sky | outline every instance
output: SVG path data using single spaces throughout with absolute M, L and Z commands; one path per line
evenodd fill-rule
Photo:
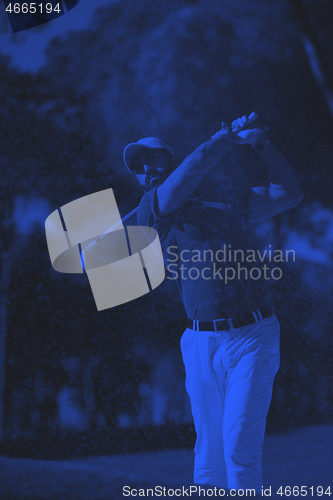
M 36 73 L 41 69 L 46 62 L 45 52 L 49 44 L 55 37 L 59 37 L 67 35 L 70 31 L 77 30 L 83 30 L 87 28 L 92 19 L 93 15 L 98 8 L 115 2 L 117 0 L 80 0 L 77 6 L 69 12 L 52 21 L 41 26 L 13 34 L 7 16 L 4 3 L 0 1 L 0 53 L 11 58 L 11 67 L 24 72 Z

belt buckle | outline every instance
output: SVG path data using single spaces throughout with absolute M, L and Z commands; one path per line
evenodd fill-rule
M 215 333 L 218 333 L 219 330 L 217 330 L 217 322 L 224 322 L 229 321 L 224 318 L 220 319 L 216 319 L 212 321 L 214 326 L 214 329 Z M 229 325 L 229 330 L 230 328 L 230 323 Z M 228 330 L 227 328 L 223 330 Z

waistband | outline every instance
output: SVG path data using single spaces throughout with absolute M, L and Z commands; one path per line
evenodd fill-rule
M 274 314 L 270 308 L 261 308 L 255 310 L 244 313 L 233 318 L 227 318 L 215 319 L 209 322 L 205 321 L 187 319 L 186 327 L 197 331 L 227 331 L 249 325 L 258 322 L 271 316 Z

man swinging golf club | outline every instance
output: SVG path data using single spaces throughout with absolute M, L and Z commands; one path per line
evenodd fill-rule
M 262 449 L 267 414 L 271 400 L 273 381 L 279 366 L 279 323 L 273 312 L 273 305 L 266 287 L 267 279 L 250 279 L 248 273 L 249 262 L 245 262 L 238 276 L 226 281 L 225 277 L 216 266 L 222 248 L 246 251 L 255 221 L 266 219 L 298 205 L 303 195 L 295 174 L 287 161 L 259 127 L 249 126 L 251 119 L 244 116 L 233 122 L 232 129 L 223 122 L 221 130 L 194 150 L 179 166 L 175 166 L 173 150 L 163 140 L 152 137 L 145 138 L 127 146 L 124 152 L 124 164 L 135 175 L 145 192 L 138 209 L 138 221 L 140 225 L 155 228 L 159 234 L 165 263 L 177 282 L 188 318 L 187 327 L 181 338 L 181 349 L 186 372 L 186 389 L 189 394 L 196 433 L 194 480 L 196 484 L 239 489 L 255 489 L 260 495 L 262 486 Z M 235 160 L 236 149 L 247 143 L 255 149 L 267 170 L 270 182 L 270 187 L 251 187 L 243 170 L 241 175 Z M 200 182 L 209 171 L 218 165 L 223 175 L 215 203 L 191 198 L 192 192 L 200 193 Z M 196 271 L 191 273 L 191 263 L 195 265 Z M 227 266 L 224 270 L 229 277 Z

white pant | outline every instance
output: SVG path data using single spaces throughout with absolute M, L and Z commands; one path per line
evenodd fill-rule
M 186 329 L 180 342 L 186 373 L 186 389 L 190 397 L 193 417 L 197 438 L 195 448 L 194 482 L 201 485 L 205 484 L 218 487 L 239 489 L 253 488 L 261 494 L 262 480 L 262 448 L 265 430 L 266 418 L 271 399 L 274 378 L 279 368 L 280 354 L 280 331 L 278 319 L 274 316 L 253 324 L 225 332 L 197 331 Z

